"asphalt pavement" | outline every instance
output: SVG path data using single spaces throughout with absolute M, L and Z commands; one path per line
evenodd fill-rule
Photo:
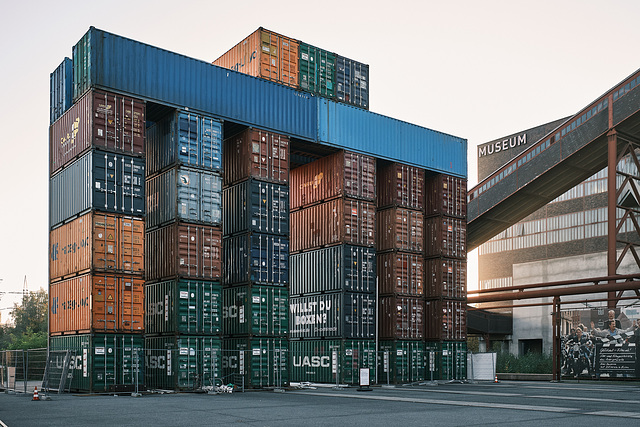
M 51 395 L 49 400 L 32 401 L 32 395 L 0 393 L 0 427 L 37 426 L 185 426 L 238 424 L 257 426 L 333 426 L 337 425 L 372 426 L 476 426 L 517 425 L 521 427 L 546 425 L 553 426 L 597 425 L 640 426 L 640 382 L 564 382 L 560 383 L 503 381 L 499 383 L 440 383 L 436 385 L 422 385 L 387 387 L 372 387 L 372 391 L 359 391 L 358 387 L 336 388 L 328 386 L 292 387 L 283 392 L 271 391 L 253 391 L 218 394 L 190 393 L 146 393 L 139 397 L 133 397 L 129 394 L 113 395 Z

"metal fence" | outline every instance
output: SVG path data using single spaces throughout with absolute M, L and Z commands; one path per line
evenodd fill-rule
M 41 387 L 46 366 L 47 356 L 47 348 L 39 348 L 41 349 L 17 350 L 10 350 L 0 351 L 0 387 L 11 392 L 22 393 L 32 393 L 35 386 Z

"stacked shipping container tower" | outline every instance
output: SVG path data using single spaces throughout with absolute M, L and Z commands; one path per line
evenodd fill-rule
M 50 195 L 49 320 L 50 348 L 59 359 L 66 357 L 63 352 L 68 351 L 71 362 L 69 389 L 97 392 L 130 389 L 143 382 L 141 375 L 144 323 L 144 189 L 145 102 L 135 98 L 93 89 L 77 93 L 72 102 L 72 61 L 66 59 L 51 76 L 50 175 Z
M 182 109 L 173 110 L 150 125 L 147 132 L 146 162 L 147 226 L 145 252 L 147 281 L 145 327 L 146 384 L 151 388 L 172 389 L 191 389 L 213 384 L 216 378 L 220 378 L 222 368 L 221 337 L 222 215 L 222 122 L 215 118 Z
M 51 74 L 50 183 L 50 349 L 72 352 L 72 390 L 107 391 L 142 385 L 152 388 L 186 390 L 232 382 L 247 387 L 281 387 L 292 381 L 359 383 L 359 368 L 368 368 L 377 382 L 407 382 L 428 379 L 429 351 L 435 349 L 436 378 L 464 377 L 461 369 L 451 374 L 449 356 L 465 350 L 465 207 L 466 141 L 366 111 L 369 106 L 368 66 L 298 40 L 260 28 L 211 65 L 91 28 L 73 49 L 73 59 L 67 59 Z M 150 57 L 153 61 L 137 62 L 138 57 Z
M 340 151 L 334 154 L 291 170 L 291 211 L 292 233 L 290 323 L 292 381 L 359 383 L 358 368 L 375 368 L 376 297 L 375 292 L 375 159 L 370 156 L 344 151 Z

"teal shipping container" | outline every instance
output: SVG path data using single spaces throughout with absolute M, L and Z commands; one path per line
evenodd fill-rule
M 299 86 L 302 89 L 329 98 L 334 98 L 336 86 L 336 55 L 330 52 L 302 42 L 301 41 L 298 48 L 299 58 L 298 64 L 299 68 L 298 72 Z
M 144 389 L 143 339 L 141 335 L 127 334 L 84 334 L 80 335 L 74 335 L 50 337 L 49 347 L 51 351 L 71 351 L 71 361 L 69 376 L 71 383 L 68 387 L 71 391 L 88 392 L 102 392 L 135 391 L 137 383 L 140 390 Z
M 145 285 L 145 334 L 150 335 L 160 334 L 165 335 L 192 334 L 217 335 L 221 333 L 222 318 L 221 313 L 221 286 L 219 282 L 179 279 Z
M 180 336 L 146 337 L 145 342 L 145 357 L 146 375 L 145 379 L 147 388 L 171 390 L 197 390 L 207 386 L 221 385 L 222 360 L 221 337 L 189 336 Z
M 250 336 L 273 337 L 286 337 L 289 329 L 289 292 L 287 288 L 252 284 L 222 289 L 222 297 L 223 329 L 225 336 Z
M 392 383 L 397 384 L 417 382 L 425 380 L 426 367 L 425 366 L 424 343 L 419 341 L 381 341 L 379 347 L 380 362 L 379 369 L 379 383 L 386 384 Z
M 427 368 L 426 373 L 427 379 L 431 379 L 431 371 L 434 371 L 433 380 L 463 380 L 467 378 L 467 341 L 425 341 L 425 364 Z
M 375 371 L 376 361 L 375 340 L 303 340 L 290 342 L 291 362 L 291 372 L 290 377 L 292 382 L 300 382 L 352 384 L 359 384 L 359 368 L 369 368 L 370 379 L 371 383 L 375 383 Z
M 288 340 L 284 338 L 234 338 L 224 339 L 223 349 L 223 368 L 225 383 L 233 382 L 238 385 L 242 385 L 247 388 L 284 387 L 289 384 L 289 359 Z

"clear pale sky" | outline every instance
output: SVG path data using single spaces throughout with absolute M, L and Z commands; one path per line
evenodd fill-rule
M 26 274 L 30 291 L 48 287 L 48 164 L 49 76 L 90 26 L 209 62 L 212 61 L 260 26 L 370 64 L 370 107 L 372 111 L 468 139 L 469 185 L 476 184 L 476 145 L 575 113 L 640 67 L 639 44 L 640 2 L 633 0 L 532 1 L 502 0 L 395 1 L 391 2 L 328 0 L 323 2 L 193 1 L 28 1 L 3 2 L 0 18 L 1 90 L 0 117 L 0 280 L 0 292 L 21 292 Z M 0 311 L 4 323 L 18 295 L 0 295 Z M 476 254 L 469 255 L 469 288 L 477 287 Z

